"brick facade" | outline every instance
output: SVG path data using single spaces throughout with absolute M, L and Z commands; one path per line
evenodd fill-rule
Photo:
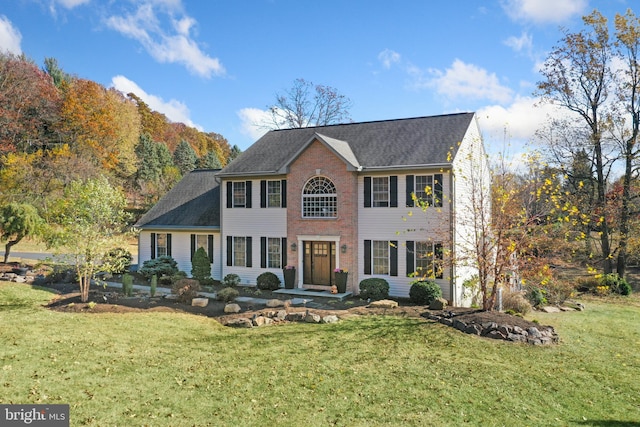
M 339 258 L 339 267 L 350 272 L 346 290 L 357 293 L 357 257 L 358 204 L 357 183 L 357 172 L 347 170 L 347 164 L 322 143 L 316 140 L 310 144 L 290 166 L 290 171 L 287 177 L 287 236 L 288 242 L 298 242 L 298 236 L 305 235 L 321 236 L 325 238 L 340 238 L 335 247 Z M 337 194 L 337 217 L 324 219 L 308 218 L 302 218 L 302 190 L 307 181 L 316 176 L 326 177 L 332 181 L 336 188 Z M 287 264 L 297 266 L 298 274 L 302 274 L 303 265 L 297 265 L 299 257 L 298 251 L 302 251 L 304 247 L 298 247 L 294 253 L 289 243 L 287 251 Z M 342 253 L 342 245 L 346 245 L 346 251 Z

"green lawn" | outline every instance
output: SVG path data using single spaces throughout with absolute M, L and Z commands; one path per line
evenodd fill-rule
M 248 330 L 229 329 L 206 317 L 163 313 L 123 314 L 74 314 L 53 312 L 41 307 L 53 294 L 26 286 L 0 282 L 0 403 L 70 403 L 71 425 L 112 426 L 411 426 L 461 426 L 637 425 L 640 415 L 640 300 L 586 301 L 587 312 L 533 315 L 541 323 L 554 325 L 562 340 L 560 345 L 548 347 L 517 345 L 469 336 L 441 325 L 407 318 L 367 317 L 325 325 L 296 324 Z

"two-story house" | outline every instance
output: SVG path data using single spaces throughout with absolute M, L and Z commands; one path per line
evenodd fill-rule
M 163 254 L 173 255 L 184 272 L 191 272 L 191 257 L 198 247 L 204 247 L 212 262 L 212 276 L 218 280 L 231 272 L 239 275 L 243 284 L 255 284 L 258 274 L 270 270 L 282 279 L 285 266 L 296 267 L 296 288 L 327 289 L 335 283 L 334 269 L 349 271 L 347 290 L 356 294 L 361 280 L 373 277 L 385 278 L 389 283 L 391 296 L 407 297 L 414 274 L 431 276 L 442 288 L 444 297 L 457 306 L 464 304 L 462 282 L 474 275 L 473 263 L 456 262 L 468 248 L 462 243 L 472 230 L 473 209 L 470 192 L 474 190 L 467 177 L 474 173 L 489 175 L 482 139 L 473 112 L 448 115 L 270 131 L 222 170 L 196 170 L 187 175 L 139 221 L 139 263 Z M 416 199 L 424 201 L 422 209 Z

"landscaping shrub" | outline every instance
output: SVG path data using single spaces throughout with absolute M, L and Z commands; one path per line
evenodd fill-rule
M 410 301 L 416 304 L 424 305 L 428 305 L 436 299 L 442 297 L 442 290 L 438 284 L 431 280 L 418 280 L 412 282 L 409 293 Z
M 129 269 L 133 258 L 130 252 L 123 248 L 115 248 L 105 254 L 103 261 L 103 266 L 104 270 L 114 274 L 122 274 L 130 270 Z
M 550 280 L 543 286 L 546 291 L 546 299 L 549 304 L 557 305 L 563 303 L 572 296 L 575 290 L 575 286 L 571 283 L 565 280 L 559 280 L 554 278 Z
M 264 272 L 258 276 L 257 281 L 257 288 L 263 290 L 276 290 L 280 288 L 281 281 L 274 273 L 270 272 Z
M 239 285 L 241 282 L 241 278 L 236 274 L 231 273 L 226 275 L 223 279 L 223 285 L 227 287 L 233 287 Z
M 212 287 L 216 285 L 216 280 L 210 277 L 200 280 L 200 282 L 202 287 Z
M 632 291 L 631 287 L 624 277 L 620 277 L 617 273 L 612 273 L 603 276 L 600 281 L 600 287 L 608 287 L 610 292 L 615 293 L 622 295 L 629 295 Z
M 178 298 L 178 301 L 185 303 L 190 303 L 193 298 L 195 298 L 200 290 L 200 283 L 195 279 L 183 278 L 175 282 L 175 283 L 172 287 L 172 293 L 176 294 Z
M 217 301 L 230 302 L 234 300 L 239 296 L 239 291 L 234 288 L 230 287 L 226 287 L 217 292 L 216 297 Z
M 542 289 L 536 286 L 532 286 L 527 289 L 526 293 L 526 297 L 534 307 L 539 307 L 547 303 L 546 295 L 545 297 L 546 292 Z
M 208 256 L 204 248 L 200 247 L 195 252 L 192 261 L 192 268 L 191 273 L 192 277 L 200 281 L 211 277 L 211 264 Z
M 389 286 L 388 282 L 384 279 L 380 278 L 369 278 L 361 281 L 359 285 L 360 293 L 360 298 L 365 299 L 378 300 L 388 298 L 389 294 Z
M 122 287 L 124 295 L 129 296 L 133 295 L 133 276 L 129 274 L 124 274 L 122 277 Z
M 145 261 L 139 271 L 140 274 L 148 280 L 154 275 L 156 275 L 160 278 L 167 276 L 172 276 L 178 272 L 177 263 L 171 256 L 165 256 L 161 256 L 154 259 Z
M 532 305 L 523 294 L 522 292 L 505 292 L 503 295 L 503 308 L 507 313 L 511 313 L 525 315 L 532 310 Z

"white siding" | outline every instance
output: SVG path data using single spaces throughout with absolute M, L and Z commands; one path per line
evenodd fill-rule
M 268 177 L 270 178 L 256 178 L 251 180 L 252 186 L 251 208 L 227 208 L 227 184 L 225 179 L 221 184 L 221 217 L 223 233 L 221 239 L 222 267 L 221 278 L 230 273 L 237 274 L 241 279 L 242 285 L 255 285 L 258 275 L 266 271 L 270 271 L 277 275 L 284 284 L 282 269 L 264 269 L 260 267 L 260 237 L 287 238 L 286 215 L 286 208 L 278 208 L 272 207 L 260 208 L 260 183 L 261 179 L 273 180 L 282 178 Z M 228 266 L 226 257 L 227 251 L 227 236 L 242 237 L 252 237 L 252 267 L 242 267 Z
M 358 259 L 358 283 L 366 278 L 379 277 L 388 281 L 390 286 L 390 295 L 397 297 L 409 297 L 410 282 L 416 279 L 406 276 L 406 241 L 420 241 L 431 240 L 435 242 L 442 242 L 446 248 L 451 240 L 450 233 L 450 175 L 448 171 L 439 169 L 414 170 L 361 175 L 358 179 Z M 418 207 L 406 207 L 406 175 L 426 175 L 443 173 L 443 207 L 429 207 L 424 211 Z M 398 241 L 398 276 L 382 275 L 364 275 L 364 240 L 379 240 Z M 392 176 L 397 176 L 398 207 L 364 207 L 364 176 Z M 450 299 L 449 273 L 446 268 L 444 278 L 435 280 L 442 288 L 444 298 Z
M 455 305 L 469 305 L 470 301 L 463 299 L 463 282 L 477 274 L 477 265 L 474 261 L 474 246 L 473 239 L 475 222 L 478 218 L 478 203 L 473 202 L 474 192 L 484 191 L 483 202 L 486 206 L 485 211 L 486 218 L 489 218 L 491 177 L 482 139 L 475 119 L 468 130 L 461 144 L 453 164 L 454 176 L 454 215 L 456 264 L 455 287 Z
M 145 261 L 151 259 L 151 233 L 166 233 L 171 234 L 171 255 L 176 261 L 178 265 L 178 269 L 186 273 L 190 277 L 192 268 L 191 261 L 191 234 L 213 235 L 213 244 L 214 250 L 211 274 L 214 279 L 220 279 L 221 267 L 221 258 L 220 254 L 221 250 L 220 237 L 220 233 L 216 230 L 172 230 L 168 229 L 156 230 L 148 230 L 146 229 L 141 231 L 138 240 L 139 243 L 138 264 L 140 268 Z

